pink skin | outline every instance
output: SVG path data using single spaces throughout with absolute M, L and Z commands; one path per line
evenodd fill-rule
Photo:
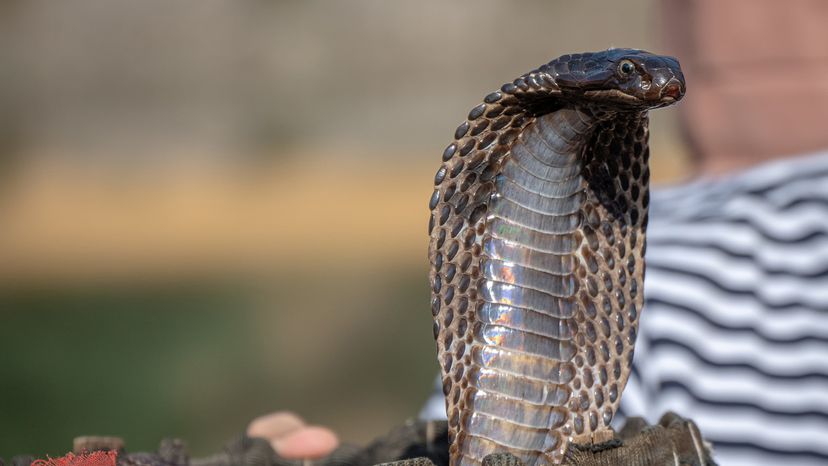
M 303 420 L 291 412 L 282 411 L 268 414 L 255 419 L 249 424 L 247 431 L 248 436 L 263 438 L 269 441 L 276 452 L 282 457 L 288 459 L 311 459 L 320 458 L 328 455 L 339 446 L 339 440 L 334 432 L 324 427 L 307 425 Z
M 828 118 L 828 88 L 822 84 L 828 81 L 828 67 L 823 66 L 828 29 L 824 27 L 825 17 L 821 3 L 807 0 L 792 0 L 785 2 L 746 0 L 661 0 L 661 24 L 664 29 L 662 53 L 679 57 L 688 85 L 688 95 L 677 108 L 683 123 L 683 132 L 689 136 L 698 174 L 711 176 L 740 171 L 765 161 L 825 149 L 828 145 L 828 135 L 824 123 Z

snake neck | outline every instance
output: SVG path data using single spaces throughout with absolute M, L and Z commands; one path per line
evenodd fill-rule
M 461 404 L 472 413 L 460 422 L 460 464 L 475 464 L 491 451 L 506 450 L 522 458 L 527 465 L 560 463 L 570 442 L 608 427 L 625 381 L 622 368 L 631 361 L 633 333 L 622 341 L 607 338 L 615 331 L 611 326 L 635 328 L 635 316 L 630 320 L 628 308 L 641 309 L 635 291 L 629 292 L 630 284 L 636 287 L 642 258 L 637 252 L 632 254 L 632 267 L 619 276 L 616 265 L 627 259 L 615 251 L 615 238 L 623 242 L 630 231 L 641 223 L 634 204 L 624 187 L 618 167 L 632 168 L 632 161 L 612 160 L 628 135 L 634 139 L 636 128 L 642 125 L 641 115 L 615 115 L 578 109 L 563 109 L 537 118 L 521 132 L 495 178 L 481 242 L 479 293 L 481 303 L 473 315 L 474 339 L 471 352 L 475 368 L 468 373 L 471 390 Z M 609 388 L 592 390 L 593 385 L 605 385 Z
M 435 175 L 435 190 L 431 197 L 430 244 L 432 311 L 449 424 L 451 465 L 478 465 L 489 452 L 509 451 L 529 465 L 560 463 L 569 445 L 608 428 L 629 371 L 642 295 L 638 290 L 643 278 L 643 226 L 646 222 L 646 117 L 594 107 L 563 107 L 542 115 L 529 114 L 516 98 L 493 93 L 456 129 L 455 140 L 443 153 L 444 164 Z
M 646 109 L 666 106 L 684 95 L 683 80 L 676 60 L 622 48 L 604 52 L 566 55 L 524 75 L 486 96 L 454 131 L 454 141 L 445 148 L 429 205 L 431 310 L 448 416 L 451 465 L 478 465 L 488 453 L 510 451 L 530 466 L 560 463 L 570 443 L 593 443 L 605 437 L 630 372 L 638 319 L 643 301 L 644 254 L 649 182 Z M 660 88 L 649 76 L 678 78 L 678 86 Z M 639 74 L 620 76 L 622 62 L 632 62 Z M 646 83 L 653 92 L 643 92 Z

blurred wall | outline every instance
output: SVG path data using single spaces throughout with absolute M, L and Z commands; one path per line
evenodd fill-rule
M 456 125 L 486 92 L 562 53 L 625 46 L 659 50 L 654 1 L 457 1 L 386 2 L 378 0 L 335 1 L 81 0 L 73 2 L 7 0 L 0 4 L 0 213 L 0 372 L 0 457 L 24 451 L 57 454 L 69 448 L 72 435 L 90 433 L 125 435 L 130 449 L 149 449 L 165 434 L 189 438 L 195 453 L 208 453 L 257 414 L 286 406 L 341 431 L 345 440 L 366 441 L 418 411 L 434 372 L 426 280 L 426 204 L 439 155 Z M 680 180 L 687 168 L 671 110 L 653 115 L 653 181 Z

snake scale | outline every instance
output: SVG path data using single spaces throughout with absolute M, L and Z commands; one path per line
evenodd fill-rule
M 611 49 L 602 52 L 564 55 L 522 76 L 486 96 L 454 133 L 455 140 L 444 150 L 429 208 L 431 306 L 449 425 L 451 466 L 479 464 L 486 454 L 501 452 L 513 453 L 527 465 L 560 463 L 570 443 L 589 443 L 605 437 L 630 372 L 643 298 L 645 235 L 649 197 L 648 110 L 673 104 L 684 96 L 685 84 L 677 59 L 632 49 Z

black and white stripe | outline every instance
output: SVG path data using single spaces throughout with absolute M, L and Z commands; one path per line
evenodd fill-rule
M 646 300 L 636 352 L 635 368 L 623 396 L 619 420 L 625 415 L 641 415 L 654 423 L 664 411 L 673 410 L 696 421 L 707 439 L 713 442 L 717 460 L 724 465 L 828 465 L 828 153 L 770 163 L 731 177 L 693 182 L 680 187 L 652 191 L 645 289 Z M 444 404 L 439 388 L 420 415 L 430 418 L 444 418 Z
M 771 163 L 733 177 L 691 183 L 682 187 L 653 192 L 648 238 L 646 298 L 635 362 L 636 368 L 622 399 L 622 415 L 642 415 L 652 422 L 667 409 L 696 420 L 705 436 L 714 443 L 717 460 L 724 465 L 805 465 L 828 464 L 828 154 Z

